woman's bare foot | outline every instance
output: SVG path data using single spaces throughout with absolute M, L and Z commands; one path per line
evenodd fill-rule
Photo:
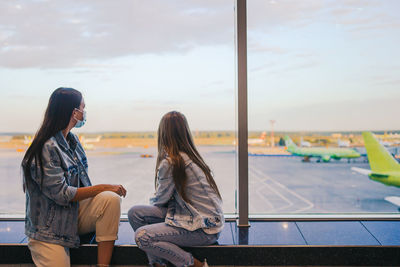
M 190 267 L 203 267 L 203 263 L 198 260 L 195 258 L 194 259 L 194 264 Z

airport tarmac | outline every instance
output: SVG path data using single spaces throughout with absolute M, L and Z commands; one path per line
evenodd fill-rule
M 256 214 L 303 213 L 311 214 L 330 213 L 399 213 L 398 207 L 384 199 L 390 195 L 400 197 L 400 188 L 388 186 L 369 180 L 367 176 L 351 171 L 351 167 L 356 167 L 369 169 L 369 164 L 362 158 L 350 163 L 346 160 L 318 163 L 313 160 L 307 163 L 302 162 L 300 157 L 264 156 L 249 156 L 249 179 L 250 213 Z M 155 157 L 149 158 L 140 157 L 145 154 L 156 156 L 156 148 L 148 148 L 132 147 L 134 148 L 108 149 L 98 148 L 87 151 L 89 166 L 89 174 L 93 184 L 108 183 L 123 184 L 128 192 L 127 196 L 122 202 L 122 212 L 126 213 L 132 205 L 147 203 L 154 190 L 154 179 Z M 19 165 L 24 154 L 11 149 L 0 149 L 0 213 L 24 214 L 25 197 L 22 191 L 22 181 Z M 224 200 L 224 213 L 235 213 L 236 178 L 234 146 L 200 146 L 199 150 L 213 171 Z

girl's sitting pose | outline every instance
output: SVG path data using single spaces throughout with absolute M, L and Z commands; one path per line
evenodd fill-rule
M 183 250 L 178 246 L 194 246 L 209 245 L 216 242 L 223 227 L 224 221 L 221 196 L 211 173 L 210 169 L 204 161 L 195 147 L 187 121 L 183 114 L 174 111 L 166 114 L 161 120 L 158 131 L 158 153 L 155 178 L 156 190 L 155 196 L 150 201 L 152 205 L 140 205 L 132 207 L 128 213 L 129 222 L 135 231 L 135 239 L 138 247 L 146 252 L 151 265 L 156 266 L 166 265 L 168 261 L 176 266 L 209 266 L 196 259 L 189 253 Z
M 70 267 L 69 248 L 79 246 L 80 242 L 78 234 L 83 234 L 96 231 L 96 240 L 98 244 L 98 266 L 109 266 L 119 226 L 121 196 L 126 196 L 126 191 L 122 185 L 105 184 L 92 186 L 88 173 L 87 158 L 77 136 L 70 132 L 71 128 L 83 126 L 86 120 L 85 103 L 80 92 L 71 88 L 59 88 L 51 94 L 42 125 L 36 134 L 22 161 L 22 166 L 24 177 L 24 190 L 26 194 L 26 209 L 25 232 L 29 239 L 28 244 L 35 265 L 41 267 Z

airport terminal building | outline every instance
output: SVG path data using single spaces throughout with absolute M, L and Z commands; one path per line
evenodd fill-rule
M 21 167 L 22 158 L 34 139 L 44 115 L 49 96 L 54 89 L 65 86 L 79 89 L 84 95 L 87 111 L 87 121 L 84 127 L 73 129 L 86 154 L 90 178 L 93 184 L 122 184 L 128 193 L 121 203 L 121 218 L 111 266 L 148 266 L 146 254 L 136 245 L 134 232 L 128 221 L 128 211 L 133 205 L 148 204 L 154 192 L 158 147 L 158 124 L 165 113 L 176 109 L 186 115 L 197 149 L 208 165 L 222 196 L 225 224 L 216 244 L 184 248 L 199 258 L 207 258 L 209 266 L 400 266 L 400 124 L 398 118 L 400 59 L 400 5 L 395 1 L 291 1 L 287 0 L 145 1 L 88 1 L 82 2 L 34 0 L 0 2 L 0 88 L 2 103 L 0 107 L 0 220 L 0 266 L 34 266 L 25 233 L 25 197 Z M 70 250 L 71 266 L 96 266 L 98 244 L 93 233 L 81 237 L 81 246 Z

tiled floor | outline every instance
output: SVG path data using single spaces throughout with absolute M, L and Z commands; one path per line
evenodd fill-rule
M 26 237 L 24 233 L 24 221 L 0 221 L 0 243 L 21 243 L 25 241 Z
M 238 229 L 235 222 L 227 222 L 218 242 L 221 245 L 362 245 L 367 245 L 400 246 L 400 221 L 311 221 L 299 222 L 251 222 L 251 227 L 247 229 Z M 24 233 L 24 221 L 0 221 L 0 243 L 27 243 Z M 134 239 L 134 233 L 128 222 L 121 222 L 117 245 L 124 245 L 135 244 Z
M 246 229 L 238 229 L 235 223 L 232 223 L 233 231 L 234 244 L 236 245 L 240 244 L 257 245 L 306 245 L 305 241 L 294 222 L 251 222 L 250 228 Z
M 384 222 L 378 221 L 362 221 L 363 226 L 380 242 L 380 244 L 387 246 L 398 245 L 400 244 L 400 222 L 396 221 L 388 221 Z
M 376 238 L 368 232 L 368 231 L 360 222 L 346 221 L 338 221 L 336 222 L 296 222 L 302 234 L 308 245 L 381 245 Z

